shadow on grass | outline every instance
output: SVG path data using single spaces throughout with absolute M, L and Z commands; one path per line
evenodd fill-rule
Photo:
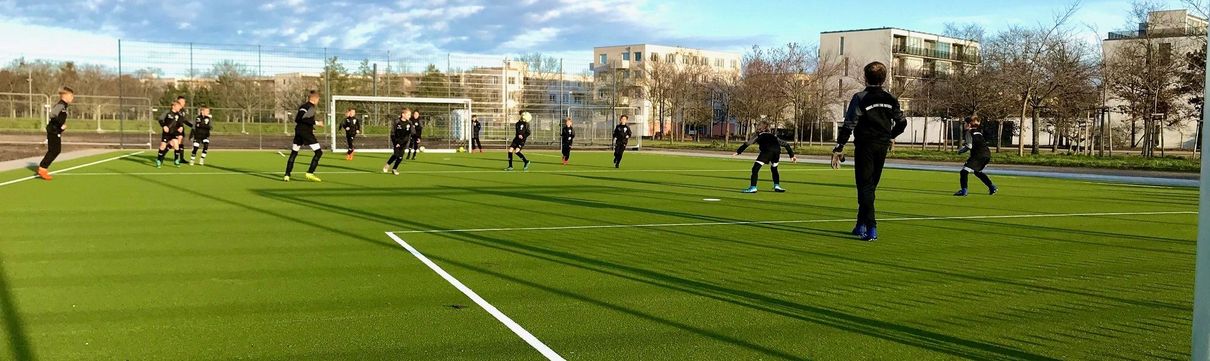
M 23 320 L 13 297 L 12 290 L 9 284 L 8 276 L 4 268 L 6 262 L 0 258 L 0 307 L 4 320 L 3 324 L 5 333 L 7 337 L 11 355 L 15 361 L 31 361 L 36 359 L 27 336 Z

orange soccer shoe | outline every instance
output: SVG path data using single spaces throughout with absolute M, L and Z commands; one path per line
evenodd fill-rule
M 53 179 L 49 172 L 46 168 L 41 168 L 40 166 L 37 170 L 37 177 L 49 181 Z

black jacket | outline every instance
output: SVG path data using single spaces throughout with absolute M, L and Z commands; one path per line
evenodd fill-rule
M 477 120 L 473 120 L 472 123 L 473 138 L 478 138 L 481 133 L 482 126 L 480 122 Z
M 612 136 L 615 143 L 624 145 L 627 144 L 632 134 L 631 130 L 629 126 L 625 124 L 616 125 Z
M 855 136 L 855 143 L 859 145 L 889 145 L 894 138 L 903 133 L 907 125 L 899 102 L 896 98 L 881 87 L 872 86 L 854 95 L 845 114 L 845 119 L 838 136 L 838 149 L 843 148 L 851 135 Z
M 296 124 L 295 131 L 296 134 L 314 134 L 314 130 L 316 123 L 316 114 L 315 105 L 309 102 L 304 102 L 299 108 L 295 120 Z
M 528 140 L 531 134 L 531 131 L 528 122 L 522 120 L 518 120 L 515 125 L 515 138 L 520 140 L 524 142 Z
M 792 146 L 772 133 L 765 131 L 755 135 L 737 149 L 736 153 L 741 154 L 752 144 L 758 144 L 761 155 L 780 155 L 780 150 L 783 148 L 787 150 L 787 154 L 791 157 L 796 156 Z
M 199 140 L 209 138 L 212 127 L 211 120 L 212 122 L 212 117 L 203 115 L 199 115 L 195 121 L 192 125 L 193 129 L 193 138 Z
M 48 122 L 46 128 L 48 132 L 55 134 L 61 134 L 63 131 L 63 127 L 67 119 L 68 115 L 67 109 L 69 105 L 60 99 L 48 112 L 49 116 Z
M 959 151 L 960 154 L 970 150 L 970 158 L 974 159 L 991 158 L 991 152 L 988 144 L 981 130 L 976 129 L 974 130 L 967 130 L 964 135 L 964 146 Z
M 361 124 L 356 117 L 346 117 L 341 127 L 346 131 L 346 136 L 352 136 L 357 134 L 361 129 Z
M 398 145 L 403 144 L 410 136 L 412 127 L 412 123 L 399 117 L 394 123 L 391 130 L 391 135 L 390 137 L 393 144 Z
M 573 127 L 568 126 L 564 125 L 561 130 L 560 137 L 563 144 L 567 145 L 571 145 L 575 137 L 575 133 Z

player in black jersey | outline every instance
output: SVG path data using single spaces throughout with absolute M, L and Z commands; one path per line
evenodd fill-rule
M 192 127 L 192 123 L 187 120 L 187 111 L 186 100 L 184 96 L 178 96 L 176 101 L 182 104 L 180 115 L 177 119 L 176 126 L 173 128 L 175 132 L 176 146 L 174 150 L 174 163 L 178 168 L 184 161 L 184 142 L 186 135 L 185 126 Z
M 957 151 L 960 154 L 970 151 L 970 154 L 960 173 L 960 183 L 961 189 L 953 195 L 956 196 L 968 196 L 968 178 L 970 173 L 974 173 L 989 189 L 989 194 L 993 195 L 997 193 L 998 189 L 983 171 L 991 160 L 991 153 L 987 142 L 982 132 L 981 121 L 977 115 L 966 119 L 966 124 L 964 134 L 964 146 Z
M 854 95 L 849 104 L 839 133 L 837 146 L 833 149 L 832 166 L 838 169 L 842 158 L 845 145 L 852 135 L 855 139 L 855 162 L 854 167 L 859 206 L 856 225 L 852 232 L 863 240 L 872 241 L 878 238 L 875 210 L 876 191 L 878 187 L 885 163 L 886 156 L 894 138 L 903 133 L 907 124 L 898 99 L 883 88 L 888 72 L 884 63 L 873 62 L 866 65 L 863 71 L 867 86 L 864 90 Z
M 357 118 L 355 109 L 349 108 L 346 112 L 346 117 L 342 125 L 342 127 L 345 132 L 345 137 L 347 145 L 346 160 L 353 160 L 356 147 L 354 141 L 356 136 L 360 135 L 362 131 L 362 122 Z
M 47 151 L 43 158 L 39 163 L 36 174 L 41 179 L 49 181 L 53 179 L 48 170 L 54 161 L 61 152 L 61 137 L 67 128 L 66 123 L 68 115 L 68 107 L 74 100 L 74 92 L 71 88 L 63 87 L 58 92 L 60 99 L 50 109 L 48 113 L 48 121 L 45 128 L 47 135 Z
M 391 125 L 390 140 L 392 147 L 392 155 L 387 161 L 383 169 L 383 173 L 391 173 L 398 175 L 398 167 L 405 157 L 405 148 L 410 140 L 412 124 L 410 120 L 414 111 L 410 108 L 404 108 L 399 118 Z
M 513 162 L 514 154 L 523 161 L 523 169 L 528 171 L 530 163 L 522 152 L 531 133 L 529 122 L 533 116 L 528 112 L 520 112 L 520 118 L 515 124 L 515 135 L 508 149 L 508 166 L 505 171 L 513 171 Z
M 410 121 L 411 125 L 411 130 L 407 147 L 409 152 L 408 159 L 415 160 L 420 147 L 420 141 L 422 136 L 423 124 L 420 111 L 418 110 L 414 110 Z
M 210 134 L 212 127 L 212 118 L 210 115 L 210 108 L 204 105 L 199 108 L 199 114 L 192 126 L 193 129 L 192 134 L 193 146 L 190 158 L 190 165 L 194 165 L 197 158 L 199 148 L 201 148 L 201 156 L 199 164 L 204 165 L 207 155 L 210 142 Z
M 734 156 L 739 156 L 752 144 L 758 144 L 760 152 L 752 168 L 750 180 L 750 187 L 743 191 L 743 193 L 757 193 L 758 190 L 757 185 L 759 170 L 766 164 L 770 165 L 775 192 L 781 193 L 787 191 L 780 186 L 780 175 L 778 169 L 782 148 L 786 149 L 787 153 L 793 162 L 797 162 L 797 158 L 791 145 L 776 136 L 770 129 L 770 125 L 763 121 L 759 126 L 759 131 L 750 139 L 738 148 Z
M 575 137 L 575 133 L 573 127 L 573 119 L 569 117 L 564 119 L 564 124 L 561 130 L 560 134 L 562 158 L 562 164 L 565 165 L 569 162 L 572 144 Z
M 472 115 L 472 139 L 470 152 L 474 152 L 475 149 L 478 149 L 481 154 L 483 152 L 483 148 L 480 141 L 480 136 L 482 128 L 482 125 L 478 119 L 478 115 Z
M 318 91 L 310 91 L 306 102 L 300 105 L 295 118 L 296 126 L 290 155 L 286 167 L 284 181 L 289 182 L 296 158 L 300 149 L 305 146 L 311 148 L 314 153 L 307 171 L 304 176 L 308 180 L 315 182 L 323 181 L 314 174 L 323 155 L 322 147 L 314 133 L 316 127 L 323 127 L 323 121 L 317 118 L 316 106 L 320 97 Z
M 178 99 L 171 104 L 169 109 L 159 118 L 159 124 L 161 127 L 161 142 L 155 165 L 158 168 L 162 167 L 165 156 L 169 150 L 176 151 L 180 146 L 177 134 L 182 131 L 183 125 L 181 121 L 183 109 L 185 102 L 183 97 L 178 97 Z
M 619 124 L 615 126 L 612 136 L 613 137 L 614 155 L 614 162 L 615 168 L 619 168 L 622 158 L 632 134 L 630 127 L 628 125 L 628 115 L 622 115 L 619 119 Z

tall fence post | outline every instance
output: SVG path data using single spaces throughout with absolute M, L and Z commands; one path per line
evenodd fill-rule
M 123 73 L 122 48 L 122 44 L 121 39 L 117 40 L 118 76 L 117 78 L 118 84 L 119 110 L 119 114 L 123 114 L 119 118 L 119 149 L 125 149 L 125 130 L 124 123 L 126 117 L 125 113 L 124 100 Z

